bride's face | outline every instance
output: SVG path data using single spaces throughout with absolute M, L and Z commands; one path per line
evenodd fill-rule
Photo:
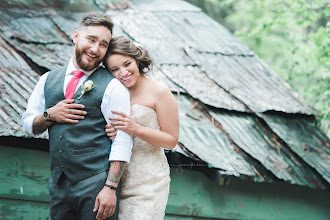
M 109 70 L 111 74 L 119 80 L 125 87 L 129 88 L 135 85 L 135 84 L 139 77 L 140 76 L 138 67 L 135 59 L 129 56 L 117 54 L 114 54 L 107 57 L 106 62 Z

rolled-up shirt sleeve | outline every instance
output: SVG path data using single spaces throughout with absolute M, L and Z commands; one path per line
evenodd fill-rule
M 130 96 L 128 91 L 116 78 L 110 81 L 103 98 L 101 106 L 101 110 L 107 123 L 110 123 L 109 117 L 114 117 L 119 116 L 112 113 L 111 111 L 115 110 L 118 111 L 123 112 L 128 115 L 131 115 Z M 130 159 L 132 152 L 133 143 L 131 135 L 121 130 L 117 130 L 117 134 L 112 143 L 111 150 L 109 157 L 109 161 L 121 161 L 130 162 Z
M 45 105 L 44 88 L 45 82 L 48 75 L 48 72 L 41 76 L 32 93 L 29 99 L 27 106 L 26 111 L 22 116 L 21 123 L 24 131 L 29 135 L 35 137 L 39 135 L 34 134 L 33 131 L 32 127 L 35 117 L 39 115 L 45 111 Z

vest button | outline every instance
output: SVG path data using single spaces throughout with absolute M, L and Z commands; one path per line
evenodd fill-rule
M 62 169 L 64 166 L 65 165 L 61 165 Z
M 61 150 L 58 152 L 62 153 L 64 151 Z
M 64 137 L 62 135 L 58 138 L 60 138 L 60 140 Z

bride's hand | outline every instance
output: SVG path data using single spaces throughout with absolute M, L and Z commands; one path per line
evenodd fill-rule
M 124 131 L 132 135 L 135 135 L 138 129 L 139 125 L 137 124 L 134 116 L 129 116 L 122 112 L 116 111 L 111 111 L 115 114 L 117 114 L 121 116 L 122 117 L 114 117 L 108 118 L 112 121 L 111 124 L 115 130 L 117 130 L 119 129 Z
M 116 137 L 117 133 L 116 129 L 110 124 L 108 124 L 104 127 L 106 128 L 105 131 L 110 140 L 112 140 Z

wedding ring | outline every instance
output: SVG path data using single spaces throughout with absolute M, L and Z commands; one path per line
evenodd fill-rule
M 72 110 L 70 108 L 69 111 L 70 115 L 72 112 Z
M 105 210 L 105 213 L 108 213 L 108 210 Z

